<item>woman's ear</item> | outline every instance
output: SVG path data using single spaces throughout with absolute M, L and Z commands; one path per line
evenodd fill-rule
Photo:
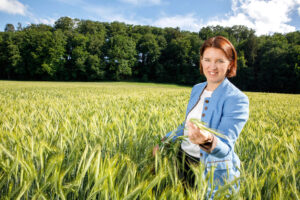
M 231 68 L 233 65 L 233 61 L 231 61 L 228 66 L 226 76 L 230 73 Z
M 228 67 L 228 71 L 230 71 L 231 67 L 234 65 L 233 61 L 231 61 Z

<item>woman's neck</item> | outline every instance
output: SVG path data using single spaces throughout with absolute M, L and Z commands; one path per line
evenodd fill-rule
M 208 82 L 206 86 L 205 90 L 209 91 L 213 91 L 222 83 L 210 83 Z

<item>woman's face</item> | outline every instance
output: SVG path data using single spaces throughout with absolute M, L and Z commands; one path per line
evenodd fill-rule
M 212 47 L 209 47 L 205 49 L 205 50 L 202 57 L 201 62 L 203 69 L 203 71 L 208 83 L 208 85 L 214 85 L 218 86 L 224 79 L 226 76 L 227 72 L 230 67 L 230 62 L 227 58 L 224 52 L 220 49 Z

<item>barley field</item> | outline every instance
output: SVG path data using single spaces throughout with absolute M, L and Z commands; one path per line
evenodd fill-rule
M 204 169 L 202 165 L 194 169 L 196 176 L 196 188 L 185 188 L 177 175 L 176 152 L 176 143 L 170 145 L 162 150 L 156 157 L 152 157 L 152 149 L 166 133 L 174 129 L 184 120 L 185 110 L 192 88 L 173 85 L 132 83 L 108 83 L 22 82 L 0 81 L 0 199 L 192 199 L 205 199 L 209 178 L 203 179 L 202 174 Z M 235 149 L 241 160 L 241 169 L 240 188 L 238 192 L 228 192 L 233 183 L 229 183 L 220 189 L 214 199 L 300 199 L 300 179 L 299 145 L 300 133 L 300 95 L 246 92 L 250 101 L 250 117 L 237 142 Z

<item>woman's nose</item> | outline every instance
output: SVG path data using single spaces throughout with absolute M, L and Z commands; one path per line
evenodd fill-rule
M 217 63 L 215 62 L 210 62 L 209 68 L 214 69 L 218 68 L 217 67 Z

